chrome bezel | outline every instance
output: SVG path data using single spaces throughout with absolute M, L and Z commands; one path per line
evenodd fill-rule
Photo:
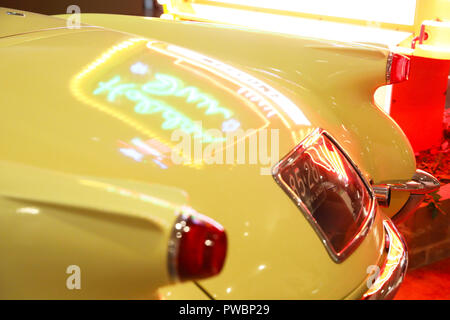
M 180 213 L 175 221 L 175 223 L 173 224 L 168 246 L 168 271 L 172 281 L 175 282 L 179 282 L 179 278 L 177 270 L 178 270 L 178 265 L 177 258 L 179 250 L 179 245 L 183 232 L 180 228 L 176 228 L 178 224 L 186 223 L 186 222 L 189 217 L 189 215 L 184 214 Z
M 321 128 L 315 130 L 303 140 L 274 166 L 272 170 L 272 174 L 275 180 L 297 206 L 314 229 L 328 253 L 334 262 L 339 263 L 343 262 L 359 245 L 365 237 L 373 223 L 377 206 L 377 202 L 372 189 L 359 169 L 346 152 L 330 134 Z M 324 136 L 339 149 L 354 169 L 362 181 L 368 191 L 370 199 L 369 213 L 364 221 L 355 237 L 339 252 L 334 249 L 329 240 L 307 207 L 302 201 L 280 177 L 280 168 L 302 147 L 305 139 L 313 135 Z
M 386 74 L 385 79 L 386 77 L 386 83 L 389 84 L 391 79 L 392 64 L 393 60 L 394 54 L 393 52 L 389 52 L 388 58 L 387 59 L 386 70 Z
M 13 11 L 7 11 L 6 14 L 8 15 L 19 16 L 24 17 L 25 15 L 24 13 Z

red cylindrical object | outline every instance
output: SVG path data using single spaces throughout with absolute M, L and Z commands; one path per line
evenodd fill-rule
M 443 133 L 443 117 L 445 106 L 447 83 L 450 67 L 450 61 L 411 56 L 409 77 L 407 81 L 393 84 L 390 114 L 403 130 L 410 141 L 413 148 L 416 152 L 438 146 L 442 143 Z

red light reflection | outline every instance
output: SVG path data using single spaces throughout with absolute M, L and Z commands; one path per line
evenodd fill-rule
M 323 136 L 317 137 L 310 137 L 315 139 L 315 145 L 312 145 L 313 141 L 307 141 L 307 144 L 311 146 L 304 152 L 310 155 L 312 161 L 326 170 L 338 174 L 339 178 L 343 179 L 348 183 L 348 176 L 338 152 L 335 146 L 326 142 Z

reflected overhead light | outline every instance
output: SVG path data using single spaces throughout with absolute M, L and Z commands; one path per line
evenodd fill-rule
M 146 153 L 155 156 L 160 157 L 164 156 L 159 151 L 153 148 L 146 143 L 141 140 L 142 139 L 136 138 L 134 138 L 131 140 L 132 144 L 146 152 Z
M 162 19 L 169 20 L 174 20 L 174 16 L 170 14 L 161 14 L 160 18 Z
M 37 208 L 33 207 L 23 207 L 16 210 L 17 213 L 26 214 L 36 215 L 41 211 Z
M 134 149 L 124 148 L 120 148 L 119 151 L 126 156 L 138 162 L 141 162 L 144 156 L 143 154 Z
M 136 62 L 130 67 L 130 71 L 135 74 L 142 75 L 143 75 L 147 74 L 149 70 L 149 66 L 147 64 L 140 62 Z
M 141 140 L 140 138 L 136 137 L 131 140 L 131 145 L 125 142 L 120 140 L 118 142 L 119 146 L 119 150 L 123 149 L 130 150 L 135 150 L 136 153 L 130 153 L 131 155 L 136 154 L 138 158 L 136 161 L 142 162 L 140 161 L 146 162 L 147 159 L 149 159 L 158 166 L 162 169 L 166 169 L 169 167 L 169 163 L 173 163 L 170 160 L 170 154 L 172 149 L 166 146 L 155 139 L 151 139 L 146 141 Z
M 161 169 L 167 169 L 168 167 L 167 165 L 156 159 L 153 159 L 153 162 L 157 164 Z
M 240 122 L 234 119 L 230 119 L 223 122 L 222 127 L 222 131 L 225 132 L 233 132 L 237 130 L 240 126 Z

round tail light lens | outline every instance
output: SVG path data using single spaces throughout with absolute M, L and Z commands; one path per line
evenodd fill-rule
M 203 215 L 197 213 L 188 215 L 182 214 L 175 223 L 170 243 L 169 258 L 169 270 L 173 278 L 180 281 L 193 280 L 205 278 L 213 276 L 217 274 L 221 271 L 225 261 L 227 246 L 227 238 L 224 228 L 219 224 L 213 220 Z

